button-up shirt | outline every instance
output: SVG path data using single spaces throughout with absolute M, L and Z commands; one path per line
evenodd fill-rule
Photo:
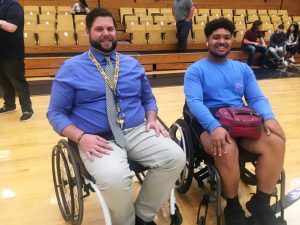
M 60 134 L 64 128 L 70 125 L 74 125 L 85 132 L 97 134 L 110 131 L 110 128 L 107 116 L 106 107 L 105 80 L 89 56 L 87 52 L 65 61 L 65 62 L 59 70 L 53 82 L 49 107 L 47 114 L 48 119 L 56 132 Z M 122 112 L 125 116 L 125 129 L 135 127 L 143 123 L 145 119 L 146 111 L 157 111 L 156 101 L 147 78 L 145 74 L 145 70 L 137 60 L 129 56 L 118 53 L 119 59 L 119 76 L 116 90 L 117 94 L 117 100 L 120 106 Z M 105 72 L 106 62 L 104 56 L 91 47 L 91 51 Z M 115 67 L 116 54 L 115 50 L 111 55 L 111 59 L 114 67 Z

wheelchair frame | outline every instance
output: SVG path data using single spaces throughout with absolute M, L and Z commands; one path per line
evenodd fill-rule
M 82 224 L 84 208 L 83 199 L 89 196 L 91 191 L 96 193 L 102 207 L 105 223 L 107 225 L 112 225 L 109 210 L 101 193 L 96 184 L 95 178 L 91 176 L 86 169 L 80 157 L 76 143 L 62 139 L 53 147 L 52 154 L 52 170 L 54 187 L 59 208 L 62 215 L 65 220 L 73 225 L 78 225 Z M 180 225 L 182 222 L 182 217 L 178 207 L 176 204 L 176 200 L 173 188 L 170 194 L 170 207 L 171 225 Z M 140 183 L 142 184 L 145 174 L 144 172 L 148 169 L 134 161 L 129 161 L 130 169 L 134 171 Z M 85 194 L 82 194 L 84 190 Z
M 213 162 L 213 158 L 206 153 L 205 152 L 195 129 L 193 128 L 192 123 L 195 119 L 188 109 L 184 107 L 183 118 L 178 119 L 171 125 L 170 132 L 170 136 L 176 143 L 180 145 L 186 154 L 186 167 L 185 167 L 176 183 L 176 189 L 181 193 L 186 193 L 190 188 L 193 178 L 197 181 L 198 185 L 204 192 L 203 197 L 199 204 L 197 219 L 197 225 L 205 225 L 208 209 L 208 203 L 216 202 L 216 207 L 217 225 L 221 225 L 221 200 L 222 196 L 221 179 L 219 174 Z M 251 163 L 255 168 L 257 156 L 244 150 L 239 148 L 240 152 L 239 156 L 239 160 L 241 179 L 243 182 L 249 185 L 256 185 L 256 175 L 246 168 L 246 163 Z M 285 173 L 283 168 L 278 182 L 280 185 L 280 198 L 279 202 L 280 212 L 281 213 L 279 219 L 284 222 L 284 213 L 283 200 L 285 192 Z M 278 202 L 277 186 L 272 195 L 272 196 L 276 197 L 276 207 Z M 205 206 L 205 211 L 204 216 L 200 216 L 202 206 Z

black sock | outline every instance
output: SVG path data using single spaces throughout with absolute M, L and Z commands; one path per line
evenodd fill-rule
M 261 191 L 257 189 L 256 193 L 257 199 L 262 201 L 268 204 L 269 206 L 270 202 L 271 194 L 268 194 Z
M 234 208 L 240 208 L 241 206 L 239 201 L 238 194 L 236 197 L 232 198 L 226 198 L 227 203 L 227 207 Z

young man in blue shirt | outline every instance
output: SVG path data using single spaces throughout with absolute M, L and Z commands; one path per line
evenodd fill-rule
M 67 60 L 58 72 L 53 83 L 49 108 L 47 115 L 50 122 L 57 133 L 68 138 L 73 141 L 77 142 L 82 160 L 90 174 L 94 176 L 98 187 L 102 193 L 110 211 L 113 225 L 155 225 L 153 220 L 160 207 L 166 200 L 169 194 L 185 164 L 185 156 L 181 148 L 169 138 L 167 134 L 156 121 L 157 111 L 156 101 L 143 68 L 138 61 L 128 56 L 117 53 L 115 49 L 117 44 L 116 33 L 116 23 L 109 11 L 101 8 L 95 8 L 86 16 L 86 28 L 90 41 L 90 47 L 89 51 Z M 149 169 L 135 204 L 131 202 L 133 172 L 129 170 L 128 159 L 136 161 Z M 110 124 L 106 90 L 112 87 L 116 105 L 115 115 L 126 143 L 120 144 L 115 141 L 113 130 Z M 111 61 L 114 68 L 114 79 L 109 81 L 109 73 L 105 68 L 112 65 L 107 61 Z
M 225 18 L 221 18 L 210 22 L 205 27 L 205 34 L 207 39 L 208 55 L 206 58 L 200 60 L 189 67 L 184 78 L 184 88 L 187 104 L 191 112 L 197 119 L 200 138 L 206 152 L 214 158 L 215 165 L 221 176 L 223 192 L 226 198 L 227 204 L 224 210 L 226 225 L 246 225 L 247 223 L 244 212 L 240 204 L 238 196 L 238 189 L 240 177 L 238 158 L 238 153 L 237 140 L 231 137 L 227 131 L 214 116 L 213 112 L 216 108 L 227 107 L 244 107 L 244 99 L 248 105 L 261 115 L 263 120 L 263 127 L 259 139 L 239 138 L 239 145 L 248 151 L 258 155 L 256 168 L 257 184 L 257 191 L 246 205 L 248 211 L 264 225 L 277 225 L 279 224 L 273 212 L 270 207 L 270 198 L 281 172 L 283 165 L 285 149 L 285 137 L 284 132 L 275 118 L 269 103 L 262 93 L 257 83 L 252 70 L 246 64 L 226 58 L 231 49 L 232 42 L 232 38 L 235 28 L 234 24 Z

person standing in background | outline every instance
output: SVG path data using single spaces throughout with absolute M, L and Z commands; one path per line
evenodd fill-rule
M 194 6 L 192 0 L 174 0 L 173 9 L 173 13 L 176 23 L 177 32 L 178 46 L 178 51 L 181 52 L 186 52 L 187 46 L 187 42 L 188 36 L 192 26 L 192 20 L 194 12 L 195 7 Z
M 72 8 L 72 14 L 77 15 L 85 15 L 89 13 L 90 11 L 90 9 L 89 9 L 87 4 L 85 0 L 79 0 L 79 2 L 75 3 L 73 7 Z
M 16 111 L 15 96 L 15 91 L 17 91 L 19 97 L 19 101 L 22 109 L 22 115 L 20 118 L 21 121 L 29 121 L 34 115 L 30 98 L 30 93 L 29 86 L 25 78 L 25 72 L 24 59 L 25 55 L 24 50 L 24 40 L 23 36 L 24 30 L 24 12 L 21 5 L 15 0 L 1 0 L 0 3 L 0 70 L 0 83 L 3 87 L 4 97 L 4 106 L 0 110 L 0 115 L 6 113 Z

